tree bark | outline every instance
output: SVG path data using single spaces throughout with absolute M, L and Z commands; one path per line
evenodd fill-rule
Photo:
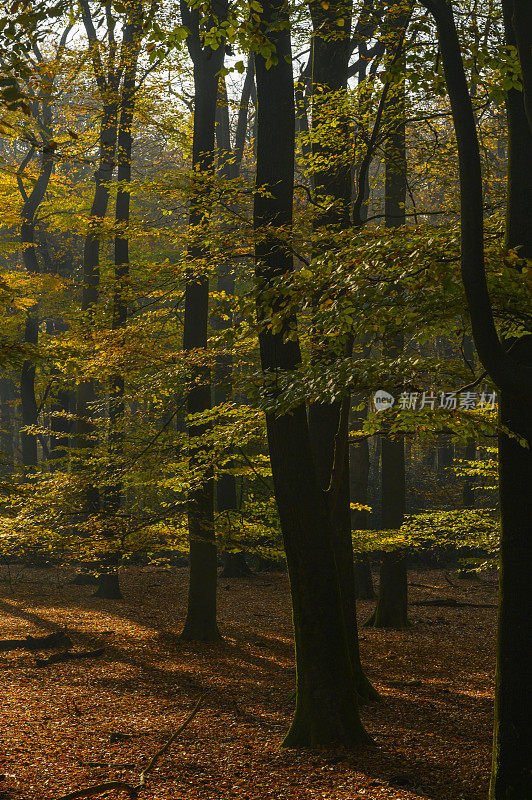
M 528 667 L 532 646 L 532 597 L 529 584 L 532 567 L 532 514 L 530 484 L 532 477 L 532 423 L 528 396 L 532 373 L 532 336 L 523 337 L 509 355 L 499 338 L 488 293 L 484 264 L 482 179 L 479 147 L 474 115 L 452 10 L 443 0 L 423 0 L 435 18 L 458 146 L 461 195 L 461 257 L 462 275 L 470 312 L 476 349 L 482 363 L 500 390 L 499 409 L 500 422 L 528 442 L 527 448 L 501 430 L 499 441 L 499 474 L 501 509 L 501 556 L 494 740 L 490 800 L 516 800 L 532 796 L 532 771 L 530 767 L 530 755 L 532 751 L 532 696 Z M 524 27 L 531 5 L 520 0 L 504 0 L 505 24 L 508 43 L 517 42 L 523 74 L 525 110 L 530 108 L 531 50 L 530 26 Z M 521 147 L 526 137 L 515 136 L 510 143 L 511 174 L 529 168 L 530 149 Z M 522 228 L 522 220 L 513 220 L 513 214 L 519 215 L 522 200 L 509 186 L 508 197 L 509 232 L 519 229 L 528 235 L 531 227 Z M 509 102 L 507 108 L 511 116 L 514 111 L 523 120 L 520 104 Z M 509 136 L 516 132 L 515 124 L 509 124 Z M 508 239 L 509 246 L 519 244 Z M 528 119 L 531 130 L 532 115 Z
M 385 149 L 385 225 L 389 228 L 397 228 L 406 224 L 407 174 L 405 114 L 405 53 L 397 50 L 403 47 L 404 34 L 409 18 L 403 9 L 389 11 L 387 26 L 390 39 L 386 61 L 396 65 L 397 75 L 390 87 L 386 101 L 387 133 Z M 381 562 L 378 601 L 370 622 L 375 628 L 403 628 L 408 625 L 407 606 L 408 591 L 406 558 L 403 554 L 390 552 L 384 555 Z M 382 496 L 382 529 L 399 529 L 404 521 L 406 481 L 403 437 L 383 434 L 381 446 Z M 404 335 L 395 332 L 385 338 L 383 345 L 383 354 L 391 358 L 398 358 L 404 352 Z
M 14 425 L 15 387 L 13 380 L 8 377 L 1 377 L 0 383 L 0 474 L 6 476 L 11 474 L 15 469 Z
M 231 145 L 229 113 L 225 80 L 222 76 L 219 82 L 216 127 L 216 140 L 218 152 L 218 170 L 220 177 L 234 179 L 239 177 L 244 150 L 251 87 L 254 80 L 254 55 L 250 55 L 239 106 L 234 149 Z M 214 404 L 218 405 L 231 401 L 233 393 L 232 389 L 233 357 L 231 351 L 216 355 L 214 381 Z M 221 545 L 222 573 L 223 577 L 244 577 L 252 574 L 245 558 L 245 552 L 234 550 L 234 543 L 227 537 L 225 543 Z M 236 511 L 238 507 L 236 483 L 236 476 L 225 471 L 218 478 L 216 484 L 216 509 L 218 513 Z M 229 298 L 235 294 L 235 276 L 234 265 L 225 259 L 217 267 L 217 292 L 222 292 Z M 211 325 L 214 330 L 226 330 L 234 324 L 231 315 L 231 301 L 221 303 L 220 313 L 211 314 Z
M 347 642 L 339 581 L 335 558 L 334 538 L 327 503 L 314 470 L 306 411 L 301 404 L 290 413 L 267 414 L 266 421 L 274 486 L 290 577 L 296 650 L 297 687 L 295 716 L 283 745 L 292 747 L 326 746 L 337 743 L 354 746 L 367 743 L 369 738 L 363 728 L 358 714 L 356 686 Z M 277 63 L 267 70 L 264 56 L 256 55 L 258 111 L 256 186 L 268 188 L 269 196 L 258 190 L 254 200 L 254 223 L 258 238 L 255 249 L 258 317 L 264 322 L 263 293 L 271 291 L 272 281 L 293 268 L 293 255 L 283 240 L 270 226 L 290 228 L 292 223 L 293 198 L 295 114 L 289 31 L 285 28 L 268 30 L 272 17 L 287 21 L 286 6 L 263 2 L 262 23 L 276 49 Z M 262 370 L 268 375 L 295 368 L 300 360 L 299 341 L 284 338 L 287 325 L 295 325 L 295 320 L 284 318 L 283 331 L 274 334 L 265 323 L 259 337 Z M 284 314 L 277 301 L 275 313 Z
M 45 96 L 41 102 L 43 125 L 42 133 L 43 143 L 39 176 L 28 197 L 24 192 L 21 179 L 19 176 L 19 186 L 24 198 L 21 214 L 22 218 L 21 231 L 22 257 L 24 266 L 29 275 L 41 272 L 35 240 L 35 219 L 38 209 L 44 198 L 53 169 L 53 148 L 49 143 L 51 136 L 51 99 Z M 37 424 L 37 405 L 35 395 L 35 381 L 36 369 L 34 360 L 26 359 L 23 363 L 20 384 L 20 391 L 23 427 Z M 22 465 L 29 470 L 35 470 L 38 463 L 37 438 L 35 434 L 21 431 Z M 38 344 L 39 334 L 39 321 L 36 303 L 27 313 L 24 329 L 24 342 L 36 348 Z
M 113 599 L 120 600 L 124 598 L 121 590 L 118 573 L 114 572 L 100 574 L 98 578 L 98 587 L 92 596 L 104 599 Z
M 221 637 L 218 630 L 216 613 L 217 555 L 214 516 L 214 480 L 211 469 L 207 469 L 199 485 L 190 492 L 187 505 L 190 549 L 190 570 L 187 615 L 181 638 L 190 641 L 219 641 Z M 218 74 L 223 64 L 224 49 L 223 44 L 216 50 L 202 47 L 200 35 L 200 18 L 198 9 L 191 10 L 185 0 L 181 1 L 182 18 L 190 31 L 187 43 L 194 67 L 194 118 L 192 167 L 204 176 L 213 175 L 215 167 L 215 126 L 218 89 Z M 188 352 L 207 350 L 209 295 L 209 277 L 205 275 L 191 275 L 187 281 L 185 293 L 184 350 Z M 191 386 L 187 391 L 187 412 L 190 416 L 212 408 L 211 381 L 208 369 L 196 366 L 192 369 Z M 198 197 L 192 200 L 189 218 L 191 229 L 198 229 L 204 222 L 200 184 Z M 201 468 L 206 455 L 197 444 L 191 443 L 189 452 L 191 468 Z M 192 244 L 188 250 L 191 261 L 205 259 L 209 252 L 202 242 Z M 207 431 L 207 426 L 188 423 L 189 438 L 193 441 Z M 219 22 L 226 17 L 228 5 L 222 0 L 212 6 Z
M 115 209 L 115 223 L 117 230 L 114 243 L 114 262 L 115 268 L 113 302 L 112 329 L 116 331 L 125 327 L 128 315 L 128 300 L 127 285 L 130 272 L 128 228 L 130 219 L 130 198 L 129 185 L 131 181 L 132 165 L 132 149 L 133 141 L 132 130 L 135 108 L 137 67 L 142 37 L 143 12 L 142 3 L 137 2 L 130 5 L 130 16 L 124 32 L 124 44 L 126 63 L 122 88 L 119 119 L 118 124 L 116 153 L 118 186 Z M 120 469 L 124 449 L 125 427 L 125 406 L 124 402 L 125 380 L 124 374 L 117 372 L 112 376 L 110 383 L 109 410 L 109 452 L 112 470 Z M 106 488 L 106 510 L 112 514 L 116 513 L 120 507 L 122 498 L 122 482 L 120 481 Z
M 313 185 L 317 203 L 323 205 L 333 199 L 335 204 L 330 210 L 317 214 L 314 224 L 316 231 L 330 225 L 332 230 L 350 226 L 351 172 L 351 161 L 348 156 L 351 140 L 351 128 L 347 114 L 339 119 L 334 149 L 320 141 L 319 126 L 330 111 L 329 102 L 334 93 L 346 91 L 350 46 L 351 14 L 343 0 L 336 0 L 327 5 L 315 1 L 310 6 L 313 25 L 312 58 L 312 127 L 319 132 L 312 147 L 313 155 L 324 166 L 313 174 Z M 309 409 L 309 426 L 313 454 L 319 483 L 324 492 L 332 485 L 336 450 L 343 452 L 336 484 L 328 502 L 333 535 L 334 551 L 340 585 L 343 612 L 351 661 L 359 696 L 364 700 L 378 699 L 378 695 L 364 673 L 360 659 L 356 610 L 356 593 L 351 525 L 348 432 L 348 425 L 341 426 L 342 401 L 332 403 L 312 403 Z M 314 357 L 323 359 L 325 365 L 338 356 L 335 343 L 329 341 L 320 343 L 323 352 L 317 352 Z M 352 342 L 349 336 L 343 347 L 348 354 L 352 349 Z M 340 16 L 344 21 L 341 37 L 336 22 Z M 322 242 L 313 257 L 319 256 L 327 245 Z

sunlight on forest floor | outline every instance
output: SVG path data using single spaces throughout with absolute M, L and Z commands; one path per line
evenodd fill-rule
M 440 572 L 411 573 L 411 599 L 453 598 L 473 606 L 460 607 L 410 606 L 411 626 L 406 632 L 360 630 L 363 663 L 386 702 L 363 710 L 364 721 L 378 748 L 356 753 L 340 750 L 323 752 L 279 750 L 279 743 L 293 713 L 294 669 L 287 576 L 263 573 L 250 579 L 219 579 L 220 628 L 225 638 L 224 645 L 184 645 L 177 640 L 186 607 L 187 569 L 128 571 L 122 575 L 124 602 L 93 599 L 92 588 L 69 585 L 73 572 L 27 569 L 17 576 L 14 584 L 0 583 L 0 639 L 42 634 L 66 625 L 77 649 L 105 647 L 104 658 L 36 668 L 33 652 L 0 652 L 0 800 L 52 800 L 66 792 L 111 778 L 135 782 L 142 767 L 179 724 L 207 688 L 212 689 L 195 718 L 154 769 L 142 797 L 158 800 L 229 798 L 282 800 L 382 798 L 440 800 L 479 800 L 486 797 L 490 766 L 493 684 L 496 590 L 493 582 L 453 579 L 454 589 Z M 373 603 L 359 603 L 359 623 L 368 619 Z

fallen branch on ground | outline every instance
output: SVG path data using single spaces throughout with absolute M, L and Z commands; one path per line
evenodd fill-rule
M 73 643 L 69 636 L 64 631 L 58 631 L 44 636 L 36 637 L 28 635 L 23 639 L 14 639 L 0 640 L 0 651 L 9 651 L 21 649 L 30 651 L 43 650 L 59 647 L 67 648 L 72 647 Z
M 139 793 L 146 785 L 146 777 L 153 769 L 159 760 L 168 750 L 172 744 L 188 725 L 199 710 L 205 698 L 210 692 L 208 689 L 199 699 L 192 710 L 183 722 L 160 749 L 153 755 L 147 765 L 140 773 L 139 783 L 136 785 L 122 781 L 109 781 L 62 795 L 58 800 L 76 800 L 83 797 L 93 797 L 115 789 L 119 791 L 127 792 L 128 796 L 133 800 L 137 800 Z
M 487 603 L 474 603 L 457 601 L 455 598 L 437 598 L 430 600 L 424 600 L 412 601 L 411 605 L 418 606 L 428 606 L 439 607 L 460 608 L 465 607 L 482 608 L 496 608 L 497 604 Z
M 96 658 L 100 656 L 104 653 L 104 648 L 100 648 L 92 651 L 84 651 L 76 653 L 69 652 L 57 653 L 52 654 L 46 659 L 36 659 L 35 663 L 37 667 L 45 667 L 54 664 L 74 660 L 79 660 Z

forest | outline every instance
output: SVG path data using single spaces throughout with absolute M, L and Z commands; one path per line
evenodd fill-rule
M 86 797 L 168 800 L 532 800 L 532 2 L 519 0 L 7 0 L 0 11 L 0 756 L 0 800 L 75 800 Z

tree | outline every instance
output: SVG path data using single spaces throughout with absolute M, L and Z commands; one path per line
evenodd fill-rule
M 524 335 L 509 344 L 501 341 L 495 323 L 484 267 L 483 204 L 481 165 L 475 119 L 451 6 L 440 0 L 424 0 L 436 23 L 456 135 L 460 168 L 461 214 L 461 267 L 476 349 L 480 360 L 500 390 L 499 413 L 499 478 L 501 513 L 501 545 L 496 694 L 492 775 L 490 794 L 491 800 L 510 800 L 532 796 L 532 772 L 530 768 L 532 699 L 528 666 L 532 650 L 532 596 L 528 588 L 532 566 L 532 496 L 529 489 L 532 479 L 532 423 L 528 399 L 532 381 L 532 336 Z M 529 249 L 528 235 L 523 225 L 522 194 L 517 197 L 512 183 L 529 171 L 529 138 L 532 125 L 530 110 L 531 67 L 530 58 L 531 5 L 521 0 L 507 1 L 504 5 L 506 30 L 509 43 L 516 42 L 523 76 L 523 100 L 529 127 L 526 132 L 523 112 L 514 93 L 508 99 L 510 151 L 508 224 L 509 243 L 517 244 L 513 238 L 517 229 L 521 235 L 518 243 Z
M 224 51 L 224 40 L 203 46 L 200 11 L 189 7 L 184 0 L 180 5 L 183 21 L 191 32 L 186 40 L 194 67 L 194 121 L 192 167 L 198 182 L 197 197 L 192 199 L 189 222 L 193 237 L 207 225 L 207 216 L 201 195 L 209 191 L 203 180 L 215 174 L 215 128 L 219 73 L 223 65 Z M 210 468 L 198 487 L 191 491 L 188 502 L 188 516 L 190 551 L 190 577 L 187 616 L 182 636 L 185 640 L 206 641 L 220 641 L 216 615 L 217 556 L 214 517 L 214 479 Z M 209 278 L 207 273 L 197 270 L 191 273 L 186 284 L 183 348 L 190 353 L 206 350 L 207 344 L 209 298 Z M 211 385 L 209 370 L 201 365 L 193 367 L 190 387 L 187 392 L 187 411 L 189 415 L 200 414 L 212 408 Z M 190 452 L 191 466 L 199 466 L 206 455 L 196 441 L 206 430 L 205 425 L 189 420 Z M 226 18 L 227 8 L 225 0 L 212 5 L 212 17 L 203 21 L 208 32 Z M 190 261 L 200 263 L 208 257 L 208 248 L 200 241 L 189 246 Z
M 369 742 L 358 715 L 356 687 L 347 639 L 347 631 L 335 558 L 334 538 L 327 501 L 314 469 L 307 416 L 304 403 L 289 413 L 268 413 L 266 419 L 272 471 L 290 578 L 296 651 L 297 688 L 295 717 L 284 741 L 285 747 L 326 746 L 336 742 L 348 745 L 360 745 Z M 262 324 L 259 340 L 262 368 L 275 393 L 275 377 L 295 369 L 300 361 L 300 351 L 292 317 L 285 315 L 273 288 L 276 278 L 293 270 L 293 254 L 286 240 L 292 224 L 295 116 L 290 38 L 286 6 L 266 0 L 261 16 L 262 51 L 256 57 L 257 101 L 257 162 L 254 219 L 257 241 L 255 249 L 258 302 L 257 313 Z M 269 308 L 282 318 L 281 330 L 275 333 L 267 321 Z
M 218 171 L 221 179 L 237 179 L 240 174 L 245 146 L 245 140 L 248 123 L 248 109 L 254 78 L 254 60 L 252 52 L 249 58 L 238 110 L 234 147 L 231 146 L 231 136 L 228 99 L 225 78 L 221 77 L 219 81 L 219 99 L 217 111 L 216 135 L 219 157 Z M 217 355 L 215 367 L 214 386 L 214 401 L 216 405 L 230 401 L 232 396 L 233 355 L 228 352 Z M 219 514 L 235 512 L 238 508 L 236 479 L 234 474 L 224 471 L 218 478 L 216 488 L 216 509 Z M 222 550 L 223 577 L 240 577 L 250 575 L 251 571 L 247 564 L 244 551 L 233 549 L 234 543 L 229 541 L 229 547 Z M 217 291 L 224 294 L 226 298 L 233 297 L 235 290 L 235 264 L 221 260 L 217 268 Z M 213 329 L 221 331 L 232 328 L 231 299 L 227 299 L 221 303 L 221 308 L 213 314 L 211 322 Z
M 387 125 L 385 148 L 385 166 L 384 209 L 386 226 L 393 229 L 402 227 L 406 221 L 407 179 L 405 105 L 405 66 L 404 39 L 410 13 L 400 6 L 390 8 L 386 22 L 387 44 L 387 64 L 395 74 L 388 93 L 386 105 Z M 378 601 L 370 623 L 373 627 L 403 628 L 408 625 L 408 589 L 406 556 L 400 553 L 384 553 L 381 562 Z M 392 436 L 384 433 L 381 444 L 382 499 L 382 528 L 387 529 L 399 529 L 404 521 L 406 484 L 405 477 L 404 439 L 401 435 Z M 393 359 L 399 357 L 404 350 L 404 334 L 395 331 L 384 335 L 383 355 Z
M 37 136 L 30 129 L 26 135 L 30 142 L 30 147 L 17 172 L 17 182 L 23 201 L 21 214 L 22 220 L 20 232 L 22 247 L 22 257 L 25 269 L 31 275 L 40 274 L 41 268 L 36 243 L 36 216 L 39 208 L 44 199 L 54 167 L 54 153 L 57 146 L 53 138 L 53 97 L 57 66 L 63 55 L 66 43 L 71 27 L 67 26 L 60 39 L 53 61 L 46 62 L 37 44 L 33 47 L 36 60 L 36 67 L 40 74 L 40 89 L 36 94 L 28 77 L 25 93 L 28 97 L 31 116 L 37 128 Z M 35 397 L 35 362 L 27 358 L 22 366 L 20 389 L 23 425 L 30 427 L 37 423 L 37 403 Z M 35 470 L 38 462 L 37 449 L 37 438 L 33 432 L 22 431 L 21 435 L 22 451 L 22 463 L 26 468 Z M 36 348 L 39 340 L 39 322 L 37 306 L 28 309 L 24 329 L 24 341 Z M 29 193 L 25 190 L 23 178 L 24 171 L 37 152 L 41 153 L 38 175 Z
M 339 114 L 335 130 L 334 149 L 320 141 L 319 129 L 325 125 L 327 114 L 331 112 L 331 101 L 342 101 L 347 87 L 351 24 L 351 9 L 341 0 L 325 5 L 319 2 L 312 3 L 310 8 L 313 25 L 312 58 L 312 125 L 313 135 L 312 154 L 319 167 L 313 171 L 313 186 L 318 210 L 314 224 L 317 235 L 314 256 L 318 258 L 334 253 L 334 242 L 327 238 L 328 229 L 333 233 L 350 226 L 351 174 L 351 161 L 349 155 L 351 128 L 346 112 Z M 356 612 L 356 593 L 351 525 L 348 432 L 348 418 L 351 398 L 348 391 L 342 399 L 332 403 L 311 403 L 309 410 L 309 428 L 317 474 L 322 490 L 326 492 L 334 538 L 335 558 L 339 577 L 344 619 L 351 659 L 359 696 L 364 700 L 376 699 L 378 695 L 363 672 L 360 658 Z M 337 342 L 324 341 L 317 357 L 326 364 L 337 354 Z M 352 338 L 348 336 L 343 346 L 347 355 L 353 347 Z
M 102 56 L 102 46 L 98 39 L 89 0 L 81 0 L 80 5 L 82 18 L 88 40 L 94 75 L 102 105 L 99 135 L 99 164 L 94 177 L 95 186 L 83 251 L 82 293 L 81 308 L 86 339 L 90 342 L 98 300 L 100 276 L 100 251 L 102 226 L 107 213 L 110 194 L 110 187 L 115 167 L 115 158 L 118 118 L 120 102 L 119 92 L 126 58 L 129 54 L 129 38 L 130 30 L 127 24 L 123 26 L 122 45 L 119 53 L 115 33 L 115 22 L 112 18 L 110 6 L 106 8 L 108 46 L 107 61 L 105 65 Z M 78 448 L 93 448 L 96 429 L 93 419 L 97 397 L 95 380 L 87 377 L 78 384 L 76 402 L 76 436 Z M 84 505 L 84 515 L 98 513 L 101 508 L 100 492 L 97 485 L 88 485 Z

